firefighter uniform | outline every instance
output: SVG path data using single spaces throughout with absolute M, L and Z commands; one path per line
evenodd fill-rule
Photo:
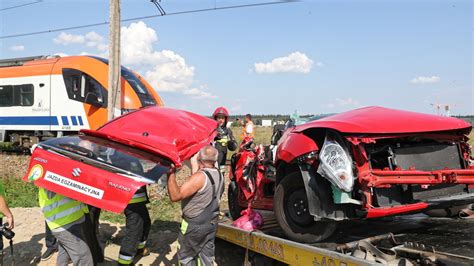
M 85 221 L 85 216 L 88 212 L 87 206 L 80 202 L 41 188 L 39 188 L 39 205 L 45 217 L 48 226 L 58 241 L 59 247 L 57 265 L 67 265 L 70 259 L 74 265 L 93 265 L 93 261 L 91 253 L 85 237 L 83 225 Z
M 236 143 L 233 135 L 231 130 L 229 128 L 225 127 L 219 127 L 217 131 L 218 133 L 214 139 L 215 143 L 215 147 L 218 151 L 218 164 L 221 168 L 221 171 L 224 171 L 223 167 L 225 167 L 227 156 L 227 151 L 229 150 L 234 151 L 236 148 Z
M 126 219 L 125 235 L 121 242 L 121 245 L 118 262 L 121 265 L 128 265 L 132 264 L 133 260 L 137 253 L 144 252 L 146 243 L 151 225 L 151 221 L 148 210 L 146 205 L 149 201 L 147 194 L 146 186 L 142 186 L 135 194 L 125 209 L 124 212 Z

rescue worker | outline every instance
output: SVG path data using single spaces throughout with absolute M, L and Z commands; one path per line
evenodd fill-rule
M 214 261 L 215 247 L 214 242 L 217 229 L 217 223 L 219 212 L 219 204 L 221 196 L 224 190 L 224 179 L 220 171 L 216 168 L 216 164 L 218 157 L 218 150 L 209 145 L 202 148 L 191 160 L 192 175 L 185 182 L 182 186 L 178 186 L 174 168 L 171 168 L 168 174 L 168 193 L 172 202 L 181 201 L 182 215 L 181 229 L 178 236 L 179 249 L 177 253 L 180 265 L 213 265 Z
M 39 198 L 39 205 L 42 210 L 49 228 L 58 242 L 58 252 L 57 265 L 68 265 L 70 259 L 74 265 L 92 265 L 94 264 L 91 252 L 86 240 L 84 230 L 85 220 L 88 213 L 87 205 L 59 194 L 49 191 L 40 187 L 38 192 Z
M 218 107 L 213 114 L 213 118 L 218 122 L 219 126 L 217 129 L 217 134 L 214 140 L 214 145 L 218 152 L 218 163 L 220 167 L 221 172 L 224 174 L 225 165 L 227 156 L 227 150 L 234 151 L 236 150 L 237 146 L 235 139 L 231 130 L 227 126 L 229 114 L 226 108 L 222 107 Z
M 254 123 L 253 123 L 251 114 L 246 114 L 244 119 L 245 121 L 246 122 L 242 122 L 243 128 L 241 136 L 243 141 L 245 138 L 249 138 L 253 139 L 254 137 Z
M 12 214 L 8 206 L 6 199 L 6 194 L 2 183 L 0 181 L 0 222 L 3 226 L 3 217 L 6 217 L 6 221 L 8 224 L 7 229 L 11 229 L 10 230 L 14 228 L 14 219 Z M 3 265 L 3 246 L 4 248 L 3 239 L 3 235 L 0 235 L 0 265 Z
M 124 211 L 126 217 L 125 234 L 124 238 L 121 241 L 121 247 L 119 252 L 118 265 L 129 265 L 133 264 L 133 260 L 138 256 L 146 256 L 150 254 L 149 250 L 146 247 L 146 243 L 149 233 L 151 225 L 151 219 L 146 204 L 149 203 L 146 186 L 144 186 L 137 190 Z M 122 153 L 117 153 L 110 157 L 115 166 L 120 166 L 120 168 L 128 170 L 135 173 L 143 173 L 142 166 L 138 160 Z
M 85 233 L 86 240 L 90 249 L 93 259 L 95 265 L 104 261 L 104 254 L 102 249 L 99 243 L 99 231 L 98 233 L 99 225 L 99 221 L 101 209 L 91 205 L 87 205 L 88 209 L 88 213 L 86 215 L 85 225 L 84 228 L 86 228 Z M 77 145 L 92 152 L 96 155 L 100 154 L 98 146 L 94 143 L 86 139 L 82 139 Z M 106 161 L 104 159 L 98 156 L 97 159 Z M 46 234 L 46 241 L 48 244 L 48 234 Z

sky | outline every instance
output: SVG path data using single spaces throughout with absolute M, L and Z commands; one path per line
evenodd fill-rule
M 301 114 L 335 113 L 372 105 L 436 114 L 436 106 L 450 105 L 451 114 L 474 114 L 473 61 L 473 2 L 469 0 L 453 1 L 420 0 L 308 1 L 176 15 L 171 13 L 189 10 L 265 2 L 257 0 L 223 1 L 173 1 L 161 0 L 162 7 L 170 15 L 159 17 L 122 22 L 121 60 L 123 65 L 139 72 L 149 81 L 165 102 L 166 106 L 188 110 L 209 116 L 217 106 L 225 106 L 234 114 L 290 114 L 297 110 Z M 0 59 L 38 55 L 70 55 L 91 54 L 107 57 L 108 43 L 108 26 L 106 25 L 11 38 L 1 38 L 10 35 L 48 30 L 107 21 L 109 16 L 108 1 L 76 0 L 47 0 L 15 8 L 10 7 L 32 3 L 37 0 L 0 0 L 0 55 Z M 122 19 L 160 14 L 155 6 L 148 0 L 121 0 Z

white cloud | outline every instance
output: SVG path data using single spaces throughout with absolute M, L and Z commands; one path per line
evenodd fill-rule
M 68 54 L 60 52 L 56 52 L 58 53 L 54 53 L 53 55 L 63 57 L 70 56 Z
M 145 78 L 157 91 L 176 92 L 195 98 L 216 98 L 216 96 L 206 91 L 206 87 L 196 85 L 194 67 L 187 64 L 184 58 L 180 55 L 170 50 L 163 50 L 159 51 L 155 50 L 154 46 L 158 41 L 157 31 L 147 26 L 144 22 L 140 21 L 121 28 L 121 60 L 123 65 L 130 66 L 131 69 L 143 73 Z M 98 55 L 104 57 L 108 57 L 108 44 L 105 43 L 105 38 L 92 30 L 84 35 L 74 35 L 63 32 L 54 39 L 55 43 L 64 45 L 73 44 L 80 44 L 95 51 L 83 51 L 81 54 L 87 54 Z
M 254 66 L 255 72 L 260 74 L 267 73 L 285 73 L 283 72 L 301 73 L 306 74 L 310 72 L 314 63 L 306 54 L 297 51 L 290 54 L 284 57 L 275 58 L 271 62 L 263 63 L 255 63 Z M 315 64 L 318 66 L 322 66 L 322 63 L 318 62 Z
M 193 89 L 188 89 L 183 91 L 183 94 L 188 95 L 196 99 L 214 99 L 218 98 L 218 97 L 210 93 L 203 90 L 203 88 L 198 89 L 196 88 L 191 88 Z
M 206 98 L 215 98 L 218 97 L 206 91 L 204 86 L 196 86 L 195 75 L 195 68 L 187 64 L 184 58 L 180 55 L 170 50 L 166 50 L 156 51 L 153 46 L 158 41 L 158 37 L 154 29 L 147 26 L 143 21 L 132 23 L 127 27 L 122 27 L 121 32 L 121 39 L 122 45 L 121 50 L 123 63 L 144 71 L 146 80 L 158 91 L 178 92 L 192 97 L 201 99 Z
M 330 103 L 325 106 L 328 108 L 347 107 L 356 107 L 360 106 L 360 105 L 358 101 L 353 99 L 354 98 L 347 98 L 343 99 L 339 98 L 336 98 L 333 103 Z
M 410 82 L 410 83 L 417 84 L 429 84 L 436 83 L 440 81 L 440 77 L 438 76 L 420 76 L 413 78 Z
M 25 48 L 24 45 L 14 45 L 9 48 L 11 51 L 16 51 L 14 52 L 20 51 L 24 51 Z
M 84 45 L 89 48 L 95 49 L 101 52 L 105 52 L 108 48 L 108 44 L 104 43 L 104 37 L 94 31 L 90 31 L 84 35 L 77 35 L 71 34 L 64 32 L 62 32 L 55 38 L 52 40 L 57 44 L 64 45 L 64 46 L 73 44 L 80 45 Z
M 64 46 L 71 44 L 81 44 L 85 42 L 85 38 L 83 35 L 79 35 L 69 34 L 65 32 L 61 32 L 57 37 L 52 40 L 57 44 L 64 45 L 66 45 Z

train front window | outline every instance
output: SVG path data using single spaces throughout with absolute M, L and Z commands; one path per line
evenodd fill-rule
M 65 68 L 63 71 L 63 76 L 67 92 L 70 99 L 90 104 L 97 107 L 107 107 L 107 92 L 103 86 L 96 80 L 87 74 L 81 71 L 75 69 L 71 69 Z
M 136 92 L 142 94 L 148 94 L 148 92 L 146 88 L 142 82 L 130 71 L 127 69 L 123 67 L 122 68 L 121 73 L 122 75 L 127 81 L 134 90 Z

